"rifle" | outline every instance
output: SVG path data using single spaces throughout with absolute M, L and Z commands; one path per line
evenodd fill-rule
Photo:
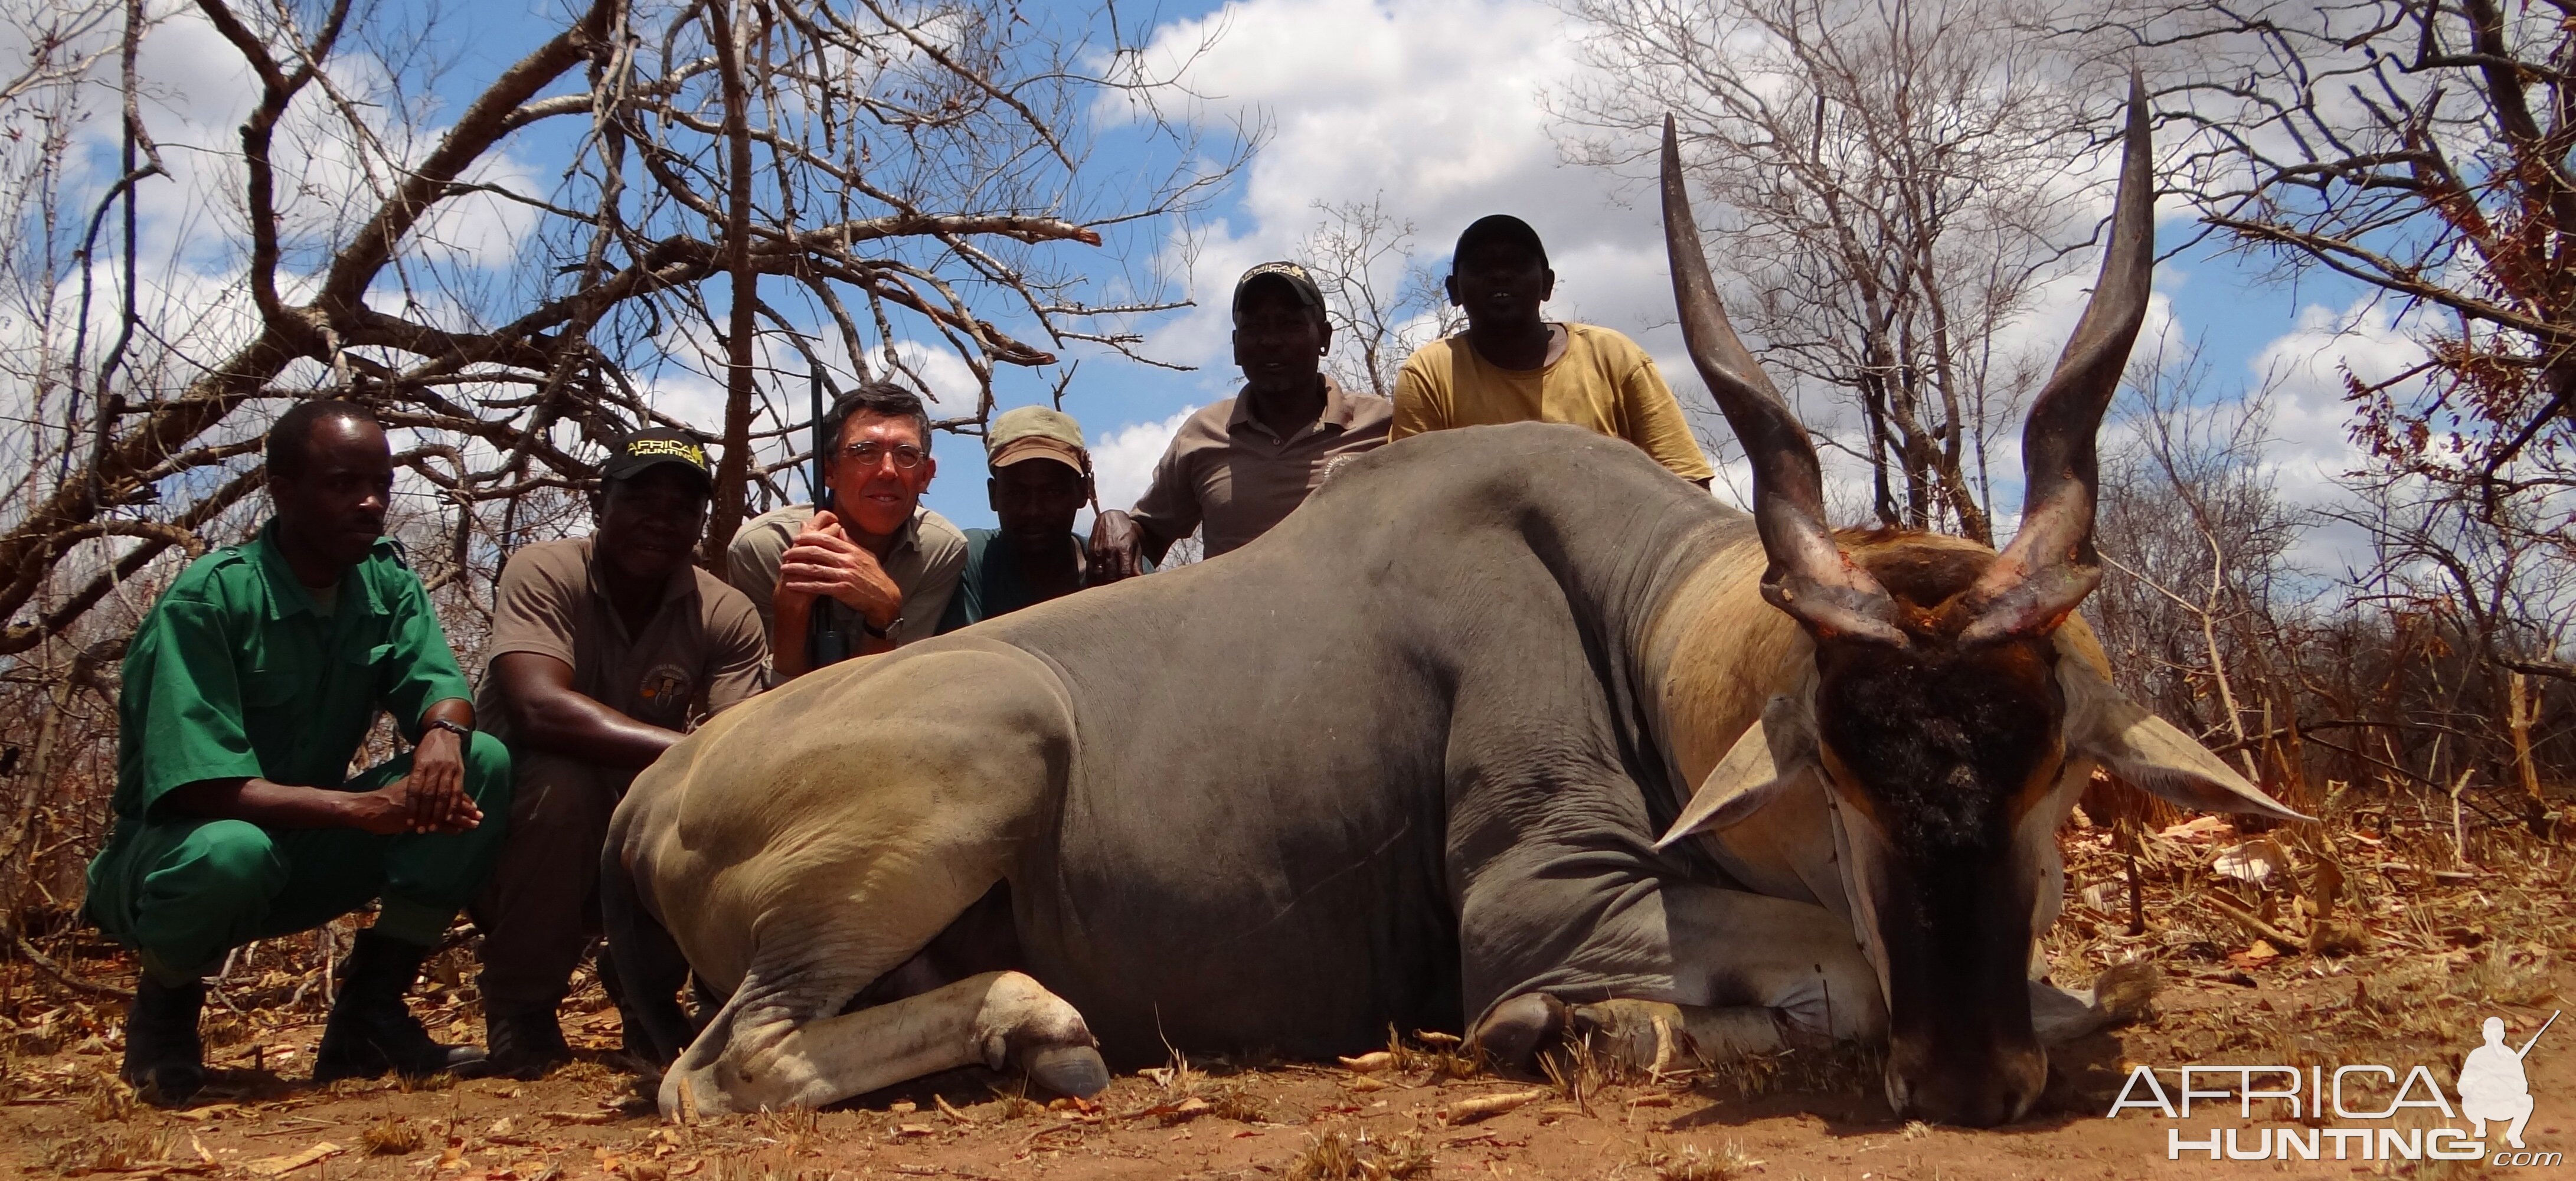
M 2525 1057 L 2533 1046 L 2564 1010 L 2554 1012 L 2516 1054 L 2517 1058 Z
M 808 474 L 811 501 L 819 511 L 837 506 L 826 501 L 825 469 L 833 441 L 824 439 L 823 421 L 826 405 L 825 397 L 826 377 L 818 361 L 809 370 L 809 392 L 812 411 L 812 464 Z M 846 659 L 850 653 L 846 636 L 833 626 L 828 598 L 817 597 L 810 606 L 808 636 L 809 666 L 819 668 Z

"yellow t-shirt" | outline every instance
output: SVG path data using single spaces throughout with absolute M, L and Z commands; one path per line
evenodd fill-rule
M 1568 345 L 1559 360 L 1536 371 L 1498 368 L 1480 356 L 1462 334 L 1423 346 L 1404 362 L 1395 383 L 1390 441 L 1433 430 L 1528 421 L 1567 423 L 1632 442 L 1668 469 L 1688 480 L 1710 479 L 1714 472 L 1696 443 L 1675 398 L 1649 355 L 1630 339 L 1612 329 L 1567 322 Z

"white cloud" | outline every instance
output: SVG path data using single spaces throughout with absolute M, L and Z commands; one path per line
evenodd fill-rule
M 2347 374 L 2368 384 L 2388 380 L 2425 361 L 2425 351 L 2389 313 L 2384 299 L 2373 294 L 2339 310 L 2312 305 L 2301 308 L 2296 327 L 2265 345 L 2249 363 L 2256 381 L 2272 392 L 2278 442 L 2273 455 L 2285 488 L 2296 502 L 2316 503 L 2334 496 L 2328 486 L 2333 477 L 2359 466 L 2363 457 L 2348 437 L 2351 409 L 2345 399 Z
M 1201 306 L 1157 327 L 1147 345 L 1152 354 L 1209 366 L 1211 393 L 1235 380 L 1227 352 L 1225 298 L 1237 274 L 1257 262 L 1284 257 L 1323 220 L 1315 204 L 1381 201 L 1393 218 L 1415 225 L 1417 255 L 1444 264 L 1449 242 L 1474 217 L 1500 211 L 1524 216 L 1546 239 L 1560 283 L 1552 315 L 1575 315 L 1640 336 L 1672 317 L 1655 219 L 1624 202 L 1618 177 L 1561 162 L 1548 135 L 1539 94 L 1576 70 L 1569 17 L 1535 0 L 1421 0 L 1397 5 L 1358 0 L 1241 0 L 1208 19 L 1171 24 L 1158 32 L 1148 53 L 1174 64 L 1220 22 L 1225 34 L 1186 74 L 1185 84 L 1207 99 L 1195 115 L 1204 126 L 1266 117 L 1273 131 L 1243 182 L 1239 216 L 1209 225 L 1196 246 L 1192 279 Z
M 1182 424 L 1200 407 L 1188 406 L 1164 419 L 1124 425 L 1092 435 L 1089 441 L 1099 503 L 1106 508 L 1123 509 L 1133 505 L 1150 486 L 1153 469 Z
M 1560 8 L 1537 0 L 1239 0 L 1212 17 L 1165 26 L 1148 53 L 1175 65 L 1221 23 L 1225 35 L 1189 69 L 1184 81 L 1206 101 L 1196 115 L 1204 125 L 1266 117 L 1273 129 L 1244 182 L 1238 215 L 1206 227 L 1192 259 L 1200 306 L 1157 327 L 1147 346 L 1154 354 L 1207 366 L 1202 387 L 1210 398 L 1230 391 L 1235 378 L 1226 353 L 1225 296 L 1242 268 L 1285 255 L 1323 219 L 1315 205 L 1378 201 L 1394 220 L 1414 224 L 1416 257 L 1441 270 L 1453 236 L 1475 217 L 1501 210 L 1529 219 L 1546 241 L 1560 282 L 1549 315 L 1599 324 L 1630 334 L 1655 355 L 1677 393 L 1722 443 L 1726 434 L 1681 347 L 1657 209 L 1636 179 L 1562 161 L 1540 95 L 1579 77 L 1579 23 Z M 2043 285 L 2024 314 L 1997 334 L 1998 356 L 2030 353 L 2043 370 L 2072 329 L 2095 275 L 2089 262 Z M 1991 444 L 1997 499 L 2010 509 L 2019 484 L 2018 422 L 2005 424 Z M 1810 426 L 1858 445 L 1859 415 L 1836 398 L 1807 397 Z M 1867 475 L 1862 465 L 1836 452 L 1825 461 L 1840 504 L 1867 508 Z M 2108 156 L 2069 163 L 2069 195 L 2107 210 L 2108 194 L 2081 187 L 2112 165 Z M 2151 306 L 2147 340 L 2161 339 L 2174 311 L 2161 294 Z
M 2268 463 L 2280 494 L 2289 505 L 2313 509 L 2349 505 L 2353 500 L 2336 480 L 2364 466 L 2367 457 L 2349 436 L 2353 408 L 2346 400 L 2347 376 L 2369 384 L 2389 380 L 2424 361 L 2427 353 L 2387 309 L 2386 299 L 2373 293 L 2340 310 L 2310 304 L 2301 308 L 2295 328 L 2267 343 L 2248 363 L 2254 384 L 2268 391 L 2273 431 Z M 2366 566 L 2371 559 L 2367 538 L 2355 527 L 2329 522 L 2312 529 L 2290 556 L 2291 562 L 2324 575 Z

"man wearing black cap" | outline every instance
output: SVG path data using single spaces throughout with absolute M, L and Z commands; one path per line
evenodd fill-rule
M 1605 327 L 1543 320 L 1541 306 L 1552 296 L 1555 277 L 1537 233 L 1519 218 L 1497 213 L 1472 223 L 1458 239 L 1445 291 L 1469 319 L 1465 332 L 1428 344 L 1406 360 L 1396 380 L 1391 440 L 1433 430 L 1524 421 L 1566 422 L 1632 442 L 1680 477 L 1706 487 L 1713 474 L 1669 388 L 1649 356 L 1629 338 Z
M 1237 283 L 1232 302 L 1234 352 L 1245 379 L 1240 395 L 1203 408 L 1186 420 L 1156 466 L 1151 485 L 1131 513 L 1103 511 L 1094 527 L 1091 546 L 1095 583 L 1137 574 L 1140 555 L 1160 562 L 1173 542 L 1203 528 L 1206 555 L 1212 558 L 1244 545 L 1279 523 L 1319 486 L 1335 461 L 1376 448 L 1386 441 L 1393 410 L 1385 398 L 1344 389 L 1319 370 L 1332 338 L 1320 292 L 1306 269 L 1292 262 L 1269 262 L 1249 269 Z
M 500 577 L 479 713 L 511 749 L 516 782 L 510 833 L 492 877 L 473 909 L 485 936 L 481 987 L 493 1070 L 529 1078 L 569 1058 L 554 1012 L 589 941 L 599 930 L 596 891 L 599 857 L 609 817 L 632 779 L 697 722 L 759 690 L 768 648 L 749 599 L 691 562 L 703 530 L 712 481 L 703 445 L 684 431 L 648 428 L 616 441 L 593 499 L 596 528 L 591 538 L 532 543 L 511 555 Z

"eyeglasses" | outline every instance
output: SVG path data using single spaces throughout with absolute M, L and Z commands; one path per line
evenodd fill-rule
M 907 444 L 890 446 L 874 441 L 863 441 L 846 446 L 841 453 L 866 467 L 874 468 L 890 455 L 899 470 L 910 471 L 919 468 L 928 458 L 927 452 L 918 447 Z

